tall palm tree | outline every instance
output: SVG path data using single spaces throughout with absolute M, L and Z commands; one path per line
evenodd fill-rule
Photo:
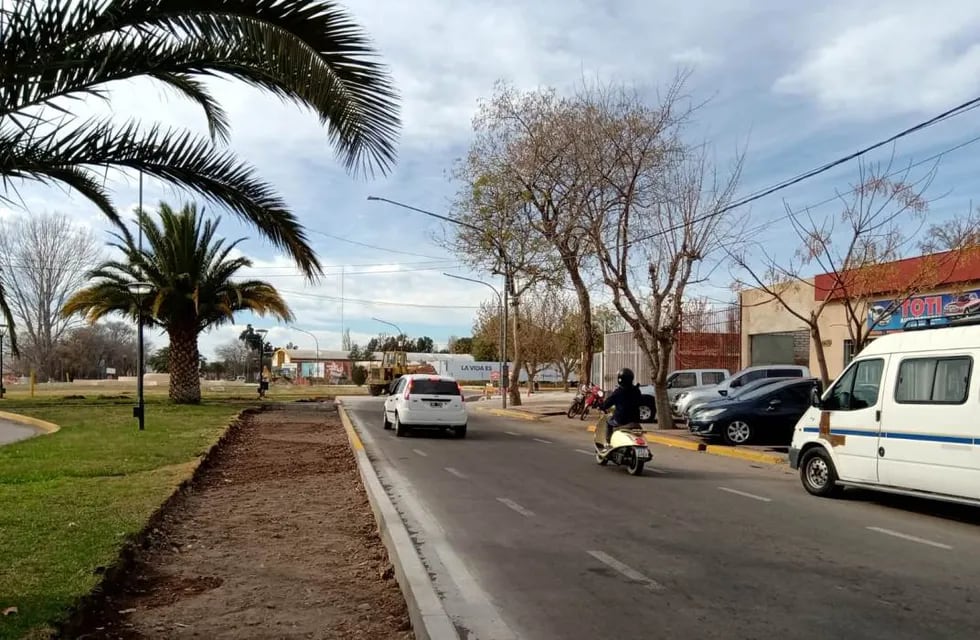
M 0 6 L 0 200 L 16 201 L 16 183 L 25 180 L 68 186 L 90 200 L 117 225 L 120 217 L 104 185 L 107 169 L 139 171 L 197 193 L 207 201 L 225 207 L 253 225 L 275 245 L 287 251 L 311 279 L 322 270 L 300 224 L 274 189 L 229 151 L 216 145 L 229 139 L 229 119 L 205 80 L 218 77 L 238 80 L 314 112 L 327 129 L 327 138 L 351 172 L 387 172 L 393 163 L 399 123 L 398 99 L 386 68 L 378 62 L 365 34 L 333 0 L 8 0 Z M 78 100 L 92 97 L 110 100 L 109 85 L 115 81 L 146 77 L 174 90 L 203 109 L 210 131 L 210 140 L 179 129 L 75 116 Z M 13 322 L 0 291 L 0 312 Z
M 178 403 L 198 403 L 201 397 L 199 369 L 198 335 L 207 329 L 232 321 L 234 312 L 248 310 L 262 315 L 269 314 L 284 321 L 291 321 L 292 313 L 273 285 L 257 280 L 234 281 L 235 273 L 252 264 L 248 258 L 230 256 L 241 240 L 229 243 L 214 237 L 220 220 L 204 219 L 196 206 L 187 204 L 177 213 L 164 202 L 159 209 L 160 225 L 144 212 L 139 212 L 138 223 L 146 238 L 146 245 L 141 252 L 128 230 L 114 235 L 118 241 L 109 245 L 122 252 L 124 260 L 108 260 L 90 274 L 96 283 L 76 293 L 65 305 L 61 313 L 67 316 L 78 314 L 93 322 L 112 313 L 125 313 L 136 319 L 138 315 L 137 300 L 126 286 L 138 280 L 152 284 L 152 291 L 141 299 L 144 322 L 149 326 L 157 326 L 166 330 L 170 341 L 170 399 Z

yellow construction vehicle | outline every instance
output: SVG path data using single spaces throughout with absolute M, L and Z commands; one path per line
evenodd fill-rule
M 380 363 L 373 363 L 369 365 L 366 383 L 372 396 L 378 396 L 385 393 L 393 381 L 406 374 L 417 373 L 436 373 L 435 369 L 429 364 L 408 365 L 407 360 L 407 355 L 405 351 L 384 351 Z

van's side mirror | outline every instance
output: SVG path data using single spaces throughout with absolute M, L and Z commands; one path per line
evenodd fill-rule
M 818 386 L 811 387 L 810 398 L 810 402 L 811 406 L 819 408 L 821 407 L 821 397 L 820 390 Z

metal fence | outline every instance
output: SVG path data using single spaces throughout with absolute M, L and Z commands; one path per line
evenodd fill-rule
M 717 309 L 701 310 L 695 315 L 684 316 L 681 323 L 682 329 L 673 348 L 671 370 L 701 368 L 724 368 L 734 373 L 741 368 L 741 321 L 740 308 L 736 303 Z M 644 385 L 652 380 L 646 359 L 632 331 L 623 331 L 604 334 L 604 351 L 594 359 L 594 381 L 608 388 L 615 383 L 615 375 L 618 370 L 625 367 L 631 368 L 635 372 L 637 381 Z

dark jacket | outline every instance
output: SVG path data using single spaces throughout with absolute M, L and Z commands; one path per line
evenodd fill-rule
M 615 409 L 611 421 L 617 425 L 624 425 L 639 422 L 639 409 L 642 395 L 637 385 L 624 386 L 620 385 L 607 397 L 603 403 L 602 408 L 605 412 L 615 405 Z

